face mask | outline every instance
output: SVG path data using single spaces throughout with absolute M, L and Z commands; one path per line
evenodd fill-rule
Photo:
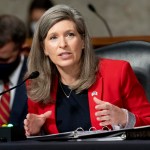
M 0 80 L 3 80 L 8 78 L 17 67 L 18 66 L 20 61 L 20 57 L 18 57 L 14 62 L 7 64 L 0 64 L 0 70 L 2 70 L 0 74 Z
M 32 33 L 34 33 L 36 29 L 37 23 L 38 22 L 34 21 L 30 23 L 32 24 L 30 26 Z

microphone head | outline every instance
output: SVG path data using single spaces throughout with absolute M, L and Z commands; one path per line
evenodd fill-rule
M 37 71 L 32 72 L 29 76 L 28 79 L 33 79 L 38 77 L 39 76 L 39 72 Z
M 88 8 L 93 12 L 96 13 L 96 10 L 92 4 L 88 4 Z

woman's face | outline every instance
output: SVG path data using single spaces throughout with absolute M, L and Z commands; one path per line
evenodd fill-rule
M 45 55 L 49 56 L 49 57 L 53 63 L 57 66 L 58 69 L 61 68 L 75 67 L 77 64 L 77 67 L 80 63 L 81 56 L 83 48 L 84 48 L 84 44 L 83 40 L 80 35 L 77 31 L 76 27 L 74 22 L 69 20 L 64 20 L 55 24 L 48 32 L 46 37 L 44 41 L 44 51 Z

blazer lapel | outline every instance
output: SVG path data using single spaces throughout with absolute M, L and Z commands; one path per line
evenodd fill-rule
M 14 100 L 10 116 L 10 123 L 15 124 L 13 125 L 17 125 L 22 124 L 23 127 L 23 120 L 25 119 L 27 112 L 27 100 L 26 87 L 23 83 L 23 85 L 17 88 L 15 93 Z M 25 57 L 23 64 L 20 74 L 19 78 L 18 83 L 21 83 L 23 80 L 24 75 L 26 71 L 26 68 L 27 60 Z
M 88 93 L 89 105 L 90 115 L 92 127 L 95 127 L 97 129 L 101 129 L 100 124 L 99 126 L 99 121 L 96 120 L 95 111 L 96 113 L 95 107 L 96 105 L 93 99 L 93 97 L 96 97 L 100 99 L 100 100 L 103 99 L 103 79 L 101 75 L 101 74 L 98 73 L 96 80 L 96 81 L 91 87 L 90 89 L 89 87 Z

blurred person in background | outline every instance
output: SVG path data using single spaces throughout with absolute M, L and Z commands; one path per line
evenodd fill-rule
M 29 7 L 28 14 L 28 21 L 27 19 L 28 23 L 27 27 L 28 29 L 28 37 L 31 38 L 32 38 L 35 30 L 36 24 L 39 19 L 44 13 L 45 11 L 54 5 L 52 1 L 50 0 L 33 0 L 30 5 Z
M 25 25 L 20 19 L 15 16 L 9 15 L 0 15 L 0 73 L 0 93 L 15 86 L 23 81 L 24 74 L 26 71 L 26 64 L 27 60 L 23 54 L 22 53 L 22 48 L 26 38 L 26 29 Z M 11 123 L 15 126 L 23 127 L 23 120 L 25 119 L 27 112 L 27 100 L 26 89 L 25 85 L 23 85 L 6 93 L 9 98 L 8 106 L 9 112 L 6 113 L 5 106 L 3 106 L 2 101 L 2 97 L 6 94 L 1 94 L 0 97 L 0 125 Z M 7 89 L 5 88 L 4 84 L 7 80 Z M 7 120 L 3 119 L 7 114 Z

